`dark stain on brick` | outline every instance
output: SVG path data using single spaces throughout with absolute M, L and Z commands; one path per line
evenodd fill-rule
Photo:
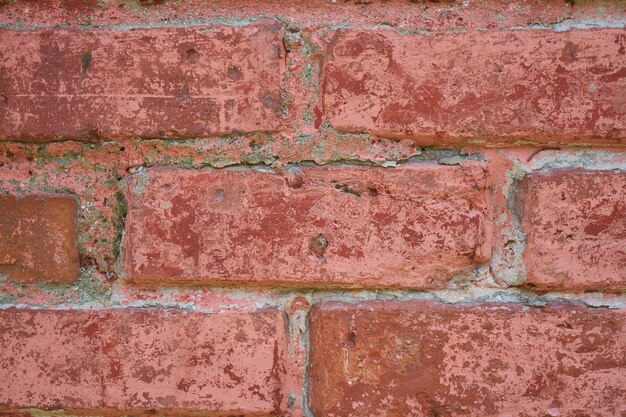
M 560 60 L 566 63 L 571 63 L 575 61 L 577 57 L 578 49 L 579 51 L 579 46 L 575 44 L 573 42 L 567 41 L 562 51 L 561 57 Z
M 157 374 L 155 369 L 151 366 L 143 366 L 136 370 L 136 371 L 133 375 L 134 377 L 139 379 L 144 382 L 149 383 L 151 383 L 155 378 Z
M 81 73 L 81 77 L 80 81 L 81 85 L 86 76 L 87 72 L 92 61 L 92 55 L 91 51 L 87 51 L 83 53 L 81 64 L 82 71 Z
M 165 0 L 139 0 L 140 5 L 145 6 L 150 6 L 159 5 L 165 3 Z
M 352 331 L 348 333 L 346 339 L 346 346 L 349 348 L 354 348 L 356 345 L 356 333 L 353 331 Z
M 282 105 L 282 101 L 279 93 L 275 92 L 266 92 L 263 97 L 262 100 L 263 105 L 267 108 L 272 109 L 277 116 L 282 116 L 282 111 L 281 107 Z

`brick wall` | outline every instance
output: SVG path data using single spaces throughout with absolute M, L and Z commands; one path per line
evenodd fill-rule
M 620 1 L 554 0 L 330 1 L 0 0 L 0 415 L 43 417 L 82 415 L 304 416 L 626 417 L 626 3 Z

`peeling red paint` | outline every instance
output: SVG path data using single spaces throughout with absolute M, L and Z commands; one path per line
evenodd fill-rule
M 623 273 L 625 138 L 626 10 L 620 2 L 605 0 L 479 0 L 463 1 L 355 0 L 329 1 L 283 0 L 208 2 L 201 0 L 0 0 L 0 369 L 0 415 L 53 415 L 321 416 L 544 416 L 587 417 L 626 416 Z
M 14 381 L 10 384 L 0 384 L 0 407 L 4 409 L 28 408 L 82 410 L 159 410 L 166 411 L 187 410 L 236 414 L 256 415 L 280 412 L 283 369 L 281 364 L 285 342 L 281 313 L 270 309 L 242 312 L 222 312 L 216 315 L 147 309 L 84 311 L 20 310 L 11 309 L 0 311 L 0 326 L 3 336 L 0 341 L 0 381 Z
M 213 2 L 208 8 L 204 0 L 187 0 L 183 2 L 167 0 L 40 0 L 36 1 L 17 0 L 6 2 L 0 9 L 0 23 L 51 26 L 62 24 L 74 26 L 95 25 L 142 25 L 158 22 L 162 24 L 226 19 L 245 20 L 259 16 L 279 16 L 295 25 L 307 27 L 324 27 L 350 24 L 356 26 L 384 25 L 408 31 L 455 31 L 485 29 L 506 29 L 537 25 L 547 26 L 571 22 L 618 21 L 626 16 L 626 11 L 620 1 L 600 0 L 596 1 L 582 0 L 529 0 L 522 2 L 512 2 L 507 0 L 445 1 L 375 0 L 321 1 L 297 0 L 267 0 L 256 2 L 245 0 L 230 0 L 226 2 Z
M 623 288 L 626 284 L 626 194 L 626 175 L 620 171 L 597 171 L 564 169 L 531 174 L 521 183 L 518 196 L 523 229 L 526 234 L 526 245 L 524 253 L 528 276 L 525 284 L 542 289 L 557 289 Z
M 310 168 L 302 167 L 296 175 L 299 179 L 297 185 L 282 173 L 267 173 L 251 170 L 196 171 L 154 169 L 132 177 L 128 182 L 129 215 L 126 222 L 125 263 L 128 278 L 134 281 L 148 281 L 317 285 L 331 285 L 420 288 L 443 288 L 452 276 L 470 270 L 488 259 L 490 248 L 490 207 L 488 190 L 484 185 L 484 170 L 479 164 L 457 167 L 422 165 L 391 169 L 348 167 Z
M 64 139 L 91 141 L 133 137 L 193 137 L 241 132 L 276 131 L 282 126 L 282 110 L 281 85 L 284 67 L 280 26 L 271 21 L 240 27 L 212 25 L 189 28 L 144 29 L 131 31 L 87 31 L 65 30 L 43 31 L 4 31 L 0 45 L 0 90 L 5 98 L 0 115 L 0 140 L 42 141 Z M 232 65 L 237 65 L 240 75 L 237 80 L 229 76 Z
M 623 144 L 626 137 L 626 100 L 626 79 L 621 73 L 626 57 L 622 51 L 626 33 L 623 29 L 573 30 L 559 33 L 543 30 L 451 34 L 430 36 L 422 35 L 403 35 L 390 31 L 338 30 L 333 36 L 325 68 L 324 85 L 325 107 L 331 124 L 340 131 L 367 132 L 390 137 L 411 137 L 424 146 L 465 144 L 576 143 Z
M 449 417 L 475 415 L 490 417 L 509 415 L 521 416 L 554 415 L 571 417 L 582 414 L 596 417 L 621 415 L 626 412 L 626 372 L 626 310 L 607 311 L 571 306 L 555 306 L 537 308 L 509 305 L 472 304 L 455 306 L 426 302 L 371 302 L 356 305 L 330 303 L 314 306 L 311 318 L 310 397 L 312 413 L 317 416 L 436 415 Z

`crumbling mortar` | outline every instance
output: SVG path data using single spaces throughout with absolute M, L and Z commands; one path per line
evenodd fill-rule
M 303 25 L 293 22 L 289 19 L 279 14 L 269 14 L 260 12 L 243 18 L 216 17 L 204 19 L 171 19 L 148 23 L 94 24 L 88 19 L 78 24 L 53 24 L 49 25 L 37 24 L 26 24 L 20 21 L 13 23 L 0 23 L 0 29 L 27 31 L 33 31 L 53 29 L 99 30 L 126 31 L 140 29 L 171 28 L 190 28 L 214 25 L 221 25 L 233 27 L 244 27 L 260 21 L 273 21 L 284 24 L 288 28 L 294 30 L 303 30 Z M 328 25 L 320 24 L 312 25 L 309 29 L 320 31 L 323 37 L 336 30 L 389 30 L 394 31 L 401 35 L 409 35 L 434 36 L 444 34 L 452 34 L 468 33 L 473 31 L 482 32 L 494 32 L 534 30 L 548 30 L 556 32 L 562 32 L 571 30 L 602 29 L 620 29 L 626 26 L 626 19 L 621 17 L 610 19 L 584 18 L 577 18 L 570 16 L 565 16 L 549 24 L 533 23 L 524 26 L 502 27 L 492 28 L 486 27 L 470 29 L 426 30 L 411 30 L 385 23 L 375 24 L 358 24 L 336 23 Z
M 585 149 L 581 150 L 570 149 L 566 150 L 552 149 L 548 149 L 533 154 L 530 160 L 524 161 L 511 157 L 507 158 L 514 166 L 505 173 L 505 182 L 502 188 L 507 204 L 507 212 L 504 218 L 495 218 L 494 221 L 496 230 L 504 234 L 503 238 L 507 239 L 508 245 L 512 252 L 512 258 L 502 259 L 504 248 L 494 248 L 491 264 L 494 268 L 494 274 L 497 281 L 510 286 L 520 286 L 526 281 L 526 271 L 523 256 L 526 244 L 526 235 L 522 229 L 521 222 L 522 220 L 515 205 L 516 196 L 520 192 L 519 185 L 528 174 L 539 172 L 545 172 L 556 169 L 583 169 L 596 171 L 615 170 L 621 170 L 626 171 L 626 152 L 611 152 L 604 150 Z
M 498 215 L 494 220 L 494 227 L 497 233 L 504 234 L 495 240 L 502 244 L 495 248 L 492 255 L 491 265 L 493 269 L 496 281 L 508 286 L 518 286 L 523 284 L 527 279 L 525 264 L 523 260 L 523 253 L 525 248 L 526 236 L 521 227 L 521 219 L 517 216 L 513 206 L 517 190 L 516 184 L 523 179 L 526 174 L 517 161 L 512 159 L 513 167 L 505 173 L 505 177 L 501 192 L 504 196 L 506 202 L 507 213 Z
M 158 308 L 198 312 L 212 314 L 233 310 L 240 311 L 250 311 L 270 307 L 286 309 L 296 297 L 304 297 L 312 305 L 329 302 L 341 302 L 356 304 L 371 301 L 428 301 L 451 305 L 464 304 L 489 303 L 509 305 L 523 305 L 531 307 L 541 307 L 553 304 L 567 304 L 584 306 L 592 308 L 626 308 L 626 294 L 618 291 L 610 297 L 603 291 L 551 292 L 536 292 L 528 288 L 480 288 L 476 287 L 460 289 L 434 290 L 430 291 L 403 289 L 331 289 L 299 288 L 251 288 L 210 287 L 211 294 L 206 297 L 217 296 L 228 301 L 213 303 L 211 307 L 198 306 L 199 303 L 173 301 L 174 296 L 184 294 L 180 288 L 157 288 L 162 300 L 139 300 L 129 299 L 121 290 L 123 283 L 117 283 L 112 286 L 112 295 L 106 302 L 94 301 L 83 303 L 67 303 L 55 305 L 20 303 L 1 303 L 0 308 L 73 310 L 144 308 L 154 309 Z
M 626 150 L 619 152 L 609 151 L 597 149 L 591 149 L 577 150 L 573 149 L 565 150 L 556 150 L 548 149 L 537 154 L 528 164 L 529 165 L 526 169 L 526 173 L 556 169 L 577 168 L 596 171 L 615 170 L 626 170 Z
M 507 269 L 512 273 L 519 274 L 523 269 L 522 256 L 526 237 L 521 230 L 520 221 L 512 205 L 519 182 L 529 173 L 545 171 L 552 169 L 579 168 L 594 170 L 626 170 L 626 152 L 612 152 L 605 149 L 565 150 L 546 150 L 533 154 L 531 160 L 524 162 L 512 156 L 507 157 L 514 166 L 506 174 L 506 184 L 502 189 L 508 205 L 508 213 L 512 216 L 513 225 L 508 232 L 515 245 L 514 250 L 517 267 Z M 90 283 L 90 268 L 83 268 L 79 283 L 75 285 L 57 285 L 39 284 L 38 288 L 45 294 L 62 297 L 66 293 L 68 302 L 88 303 L 99 297 L 104 296 L 100 289 L 92 288 L 108 284 L 99 281 Z M 457 150 L 446 150 L 431 148 L 420 148 L 415 156 L 393 162 L 392 166 L 401 166 L 405 164 L 419 164 L 433 162 L 447 164 L 456 164 L 465 161 L 488 161 L 480 152 L 469 155 Z M 122 207 L 116 227 L 118 239 L 112 241 L 115 263 L 114 272 L 124 277 L 121 265 L 125 214 L 128 205 L 123 196 L 123 187 L 118 187 L 118 193 L 122 199 L 117 203 Z M 343 160 L 338 159 L 320 165 L 319 161 L 303 160 L 299 163 L 286 164 L 287 171 L 303 166 L 390 166 L 385 162 Z M 472 274 L 452 278 L 451 286 L 461 288 L 472 282 L 482 281 L 490 286 L 488 273 L 487 278 Z M 266 172 L 276 172 L 276 165 L 263 163 L 253 164 L 229 164 L 228 169 L 253 169 Z M 59 192 L 60 188 L 52 188 L 41 177 L 38 186 L 30 179 L 26 188 L 20 183 L 20 190 L 25 192 L 34 189 L 52 192 Z M 117 175 L 122 184 L 129 175 L 145 175 L 145 169 L 139 165 Z M 79 144 L 85 152 L 101 149 L 106 146 L 119 146 L 115 141 L 101 144 Z M 37 158 L 45 152 L 45 146 L 20 144 L 23 149 L 36 149 Z M 496 281 L 518 286 L 523 280 L 517 281 L 506 278 L 496 272 Z M 494 251 L 492 266 L 502 264 L 498 252 Z M 5 294 L 3 299 L 19 301 L 22 296 Z M 11 284 L 20 294 L 20 284 Z M 55 161 L 68 155 L 64 154 L 59 157 L 50 157 Z M 222 169 L 227 167 L 213 167 L 209 169 Z M 76 195 L 73 191 L 69 190 L 71 194 Z M 203 165 L 200 169 L 207 169 Z M 21 291 L 28 291 L 27 287 Z
M 311 309 L 309 306 L 306 316 L 305 332 L 301 336 L 305 354 L 304 363 L 302 387 L 301 401 L 304 417 L 315 417 L 310 407 L 309 403 L 310 381 L 309 368 L 310 370 L 310 358 L 311 348 L 310 315 Z M 309 300 L 310 305 L 312 306 L 312 300 Z

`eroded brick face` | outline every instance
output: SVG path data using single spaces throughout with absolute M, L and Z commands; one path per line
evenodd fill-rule
M 281 126 L 282 110 L 281 85 L 284 66 L 280 25 L 269 22 L 240 27 L 212 26 L 124 31 L 87 31 L 65 30 L 41 31 L 4 31 L 0 45 L 0 87 L 4 100 L 0 114 L 0 140 L 20 139 L 30 141 L 77 139 L 92 141 L 129 137 L 187 137 L 276 130 Z
M 520 186 L 519 195 L 523 230 L 526 234 L 526 244 L 524 255 L 528 276 L 526 283 L 535 287 L 560 289 L 623 288 L 626 284 L 626 175 L 621 171 L 595 171 L 576 169 L 563 169 L 533 174 L 525 178 Z
M 79 259 L 77 244 L 77 201 L 74 197 L 37 195 L 21 197 L 9 196 L 0 196 L 0 274 L 10 281 L 23 283 L 38 282 L 50 282 L 59 283 L 76 281 L 78 277 Z
M 505 415 L 528 416 L 547 415 L 572 416 L 620 416 L 626 414 L 626 336 L 626 310 L 610 311 L 558 305 L 542 308 L 505 305 L 473 304 L 455 306 L 426 302 L 372 302 L 356 305 L 333 303 L 315 306 L 311 316 L 311 354 L 309 367 L 311 408 L 315 416 L 429 416 L 500 416 Z
M 0 311 L 0 381 L 0 408 L 138 410 L 193 410 L 208 413 L 223 413 L 253 415 L 279 414 L 282 398 L 281 383 L 284 372 L 282 359 L 285 343 L 281 313 L 271 309 L 243 312 L 223 312 L 219 314 L 204 314 L 146 309 L 87 311 L 15 310 Z
M 302 168 L 297 171 L 264 172 L 247 169 L 195 171 L 185 170 L 149 170 L 130 179 L 128 185 L 129 212 L 126 227 L 126 266 L 130 279 L 143 281 L 200 282 L 251 282 L 263 284 L 333 285 L 351 286 L 437 288 L 444 287 L 452 276 L 468 271 L 488 259 L 490 251 L 490 196 L 483 166 L 452 167 L 433 166 L 409 166 L 393 169 L 352 167 Z
M 353 132 L 370 132 L 393 137 L 414 137 L 420 144 L 471 143 L 481 144 L 498 143 L 584 142 L 622 143 L 626 136 L 626 82 L 624 76 L 624 41 L 626 33 L 623 29 L 607 30 L 575 30 L 559 33 L 541 30 L 533 31 L 485 32 L 437 35 L 407 35 L 389 31 L 342 30 L 335 33 L 329 49 L 324 81 L 325 104 L 331 124 L 337 129 Z
M 119 416 L 246 417 L 626 417 L 626 9 L 623 1 L 549 0 L 258 0 L 0 0 L 0 417 Z

